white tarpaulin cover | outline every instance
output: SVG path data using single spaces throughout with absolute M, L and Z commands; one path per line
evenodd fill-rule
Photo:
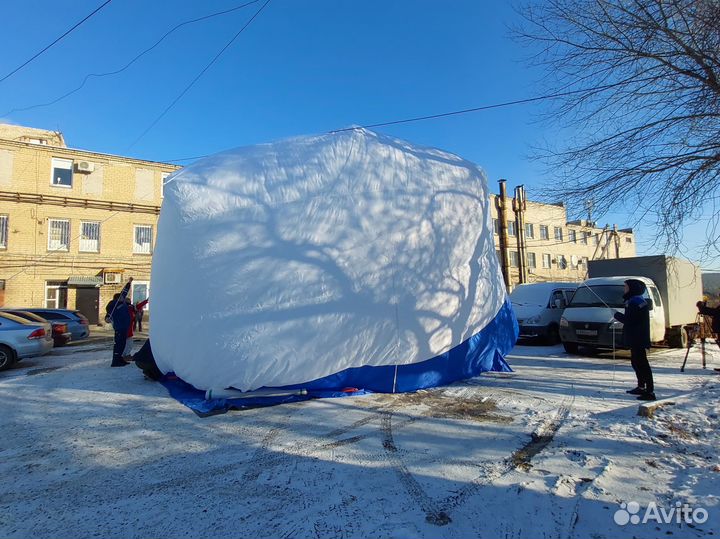
M 444 354 L 473 336 L 494 320 L 505 304 L 505 291 L 495 253 L 485 175 L 477 166 L 454 155 L 358 129 L 334 134 L 304 137 L 228 151 L 199 161 L 172 175 L 165 188 L 152 269 L 152 349 L 160 369 L 174 372 L 199 389 L 234 387 L 242 390 L 301 383 L 331 375 L 350 367 L 415 364 Z

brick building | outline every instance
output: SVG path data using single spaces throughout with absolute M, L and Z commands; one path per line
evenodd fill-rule
M 103 306 L 130 276 L 135 279 L 132 291 L 133 300 L 137 301 L 149 293 L 151 260 L 162 196 L 162 182 L 178 166 L 68 148 L 61 133 L 11 125 L 0 124 L 0 306 L 66 307 L 80 310 L 94 323 L 98 322 Z
M 615 226 L 600 228 L 594 222 L 587 220 L 567 221 L 567 209 L 562 203 L 548 204 L 524 200 L 524 193 L 516 192 L 513 198 L 505 197 L 505 211 L 500 207 L 505 186 L 501 180 L 500 195 L 491 195 L 496 251 L 511 289 L 513 285 L 523 282 L 566 281 L 583 281 L 587 276 L 588 260 L 637 256 L 633 229 L 619 229 Z M 522 218 L 518 211 L 522 205 Z

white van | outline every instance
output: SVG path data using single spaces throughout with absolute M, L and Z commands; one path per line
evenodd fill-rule
M 650 324 L 651 342 L 656 343 L 664 340 L 666 329 L 664 308 L 660 294 L 654 281 L 646 277 L 626 276 L 602 277 L 588 279 L 579 285 L 571 301 L 567 306 L 560 320 L 560 335 L 566 352 L 576 354 L 579 346 L 595 349 L 623 348 L 623 324 L 615 320 L 613 314 L 617 311 L 624 312 L 624 282 L 629 279 L 641 280 L 646 286 L 646 291 L 643 296 L 647 300 L 650 307 Z
M 572 297 L 578 283 L 562 282 L 545 282 L 543 283 L 521 284 L 514 288 L 509 297 L 511 301 L 520 329 L 520 338 L 539 338 L 552 344 L 559 342 L 559 324 L 562 312 Z

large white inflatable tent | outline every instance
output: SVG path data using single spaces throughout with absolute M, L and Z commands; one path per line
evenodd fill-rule
M 360 128 L 332 134 L 305 137 L 227 151 L 198 161 L 170 176 L 165 186 L 152 270 L 151 339 L 155 359 L 162 372 L 172 372 L 199 390 L 233 388 L 246 392 L 267 386 L 340 390 L 347 387 L 386 392 L 407 391 L 444 384 L 489 370 L 510 370 L 503 357 L 515 343 L 518 327 L 506 296 L 494 245 L 486 177 L 476 165 L 443 151 L 421 147 Z

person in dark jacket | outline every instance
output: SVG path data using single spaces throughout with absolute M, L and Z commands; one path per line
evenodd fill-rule
M 716 339 L 720 336 L 720 307 L 712 308 L 707 306 L 707 302 L 699 301 L 696 305 L 700 314 L 711 317 L 712 320 L 711 325 L 712 331 L 715 335 Z
M 651 401 L 655 400 L 653 375 L 648 361 L 646 352 L 650 347 L 650 329 L 649 304 L 643 296 L 646 290 L 645 284 L 641 281 L 634 279 L 625 280 L 625 286 L 623 298 L 625 302 L 625 313 L 615 312 L 614 317 L 623 324 L 623 337 L 624 343 L 631 351 L 631 363 L 637 378 L 637 387 L 627 392 L 631 394 L 638 395 L 637 399 Z
M 714 308 L 708 307 L 706 301 L 699 301 L 696 305 L 700 314 L 711 317 L 711 329 L 714 335 L 715 341 L 718 346 L 720 346 L 720 306 Z M 720 372 L 720 368 L 716 368 L 713 370 Z
M 114 338 L 113 357 L 111 367 L 121 367 L 129 364 L 123 358 L 123 354 L 126 344 L 128 333 L 132 323 L 131 319 L 131 315 L 126 302 L 126 298 L 130 288 L 133 279 L 131 277 L 118 296 L 114 301 L 112 306 L 109 310 L 109 318 L 112 323 L 114 331 Z

